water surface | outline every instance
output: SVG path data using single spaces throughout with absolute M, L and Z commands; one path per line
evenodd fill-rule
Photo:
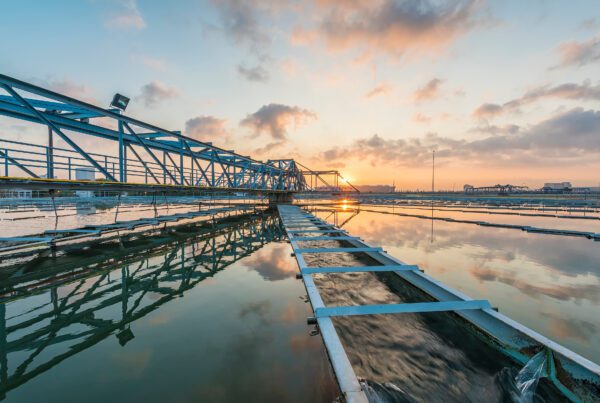
M 3 267 L 0 342 L 2 356 L 0 386 L 3 400 L 18 402 L 194 401 L 229 402 L 253 401 L 302 402 L 331 402 L 339 395 L 320 337 L 310 336 L 306 320 L 310 313 L 302 283 L 293 278 L 296 270 L 276 217 L 253 217 L 220 225 L 217 229 L 192 227 L 182 228 L 176 235 L 164 234 L 149 238 L 139 237 L 83 250 L 59 251 L 57 257 L 43 256 L 25 263 Z

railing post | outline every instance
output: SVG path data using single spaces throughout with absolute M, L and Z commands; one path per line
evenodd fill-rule
M 72 179 L 71 166 L 71 157 L 68 157 L 68 179 L 70 180 Z
M 238 183 L 237 176 L 238 174 L 236 166 L 236 158 L 234 155 L 233 159 L 233 163 L 232 164 L 228 166 L 228 169 L 230 173 L 230 177 L 231 175 L 231 169 L 229 169 L 231 167 L 233 170 L 233 179 L 232 184 L 234 188 L 236 188 Z
M 167 167 L 166 162 L 166 153 L 167 152 L 163 151 L 163 167 L 164 165 L 163 172 L 163 184 L 166 184 L 166 175 L 167 175 L 166 171 Z
M 181 140 L 180 138 L 180 182 L 181 186 L 184 186 L 184 162 L 183 147 L 184 147 L 182 138 Z
M 8 153 L 9 153 L 8 149 L 5 149 L 4 151 L 5 157 L 4 155 L 5 169 L 5 176 L 8 177 L 9 175 L 9 164 Z
M 210 186 L 213 187 L 215 187 L 215 173 L 214 154 L 214 149 L 213 152 L 211 154 L 211 182 Z
M 54 170 L 53 147 L 53 133 L 52 129 L 48 126 L 48 136 L 47 159 L 47 178 L 50 179 L 54 179 Z
M 123 128 L 123 124 L 121 120 L 119 120 L 118 125 L 119 136 L 118 139 L 118 146 L 119 168 L 119 181 L 123 183 L 125 180 L 124 173 L 125 175 L 124 168 L 124 162 L 123 158 L 124 158 Z
M 191 157 L 192 159 L 190 163 L 191 165 L 190 174 L 191 183 L 194 187 L 195 184 L 194 177 L 194 165 L 193 156 Z
M 127 177 L 127 168 L 128 164 L 127 149 L 127 143 L 128 142 L 124 141 L 123 146 L 123 182 L 127 182 L 128 178 Z

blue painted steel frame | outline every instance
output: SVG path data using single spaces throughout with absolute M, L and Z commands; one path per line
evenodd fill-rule
M 298 192 L 309 190 L 304 177 L 295 161 L 291 159 L 260 161 L 215 146 L 208 142 L 203 142 L 184 136 L 179 132 L 167 130 L 124 115 L 115 109 L 104 109 L 64 95 L 0 74 L 0 88 L 6 91 L 7 95 L 0 95 L 0 114 L 29 122 L 39 123 L 48 126 L 50 132 L 58 135 L 109 182 L 128 183 L 128 162 L 127 153 L 128 148 L 144 168 L 146 179 L 149 175 L 158 184 L 171 184 L 196 187 L 267 191 Z M 114 174 L 95 157 L 81 148 L 65 131 L 111 140 L 118 143 L 118 174 Z M 6 163 L 5 176 L 8 176 L 8 165 L 20 167 L 29 177 L 35 178 L 39 176 L 29 168 L 38 166 L 25 159 L 19 160 L 3 152 L 0 157 Z M 45 161 L 38 161 L 44 164 L 49 174 L 58 171 L 52 155 L 54 147 L 48 146 Z M 146 153 L 154 163 L 150 164 L 135 150 L 134 146 Z M 93 124 L 92 119 L 110 120 L 112 124 Z M 179 156 L 179 161 L 175 161 L 172 154 Z M 162 161 L 156 152 L 162 152 Z

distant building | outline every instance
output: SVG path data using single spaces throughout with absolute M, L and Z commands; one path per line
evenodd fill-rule
M 93 168 L 85 167 L 75 168 L 75 176 L 76 180 L 94 180 L 95 178 L 95 169 Z
M 572 190 L 573 193 L 600 193 L 600 187 L 573 187 Z
M 95 169 L 86 167 L 75 168 L 75 176 L 76 180 L 87 181 L 91 181 L 95 180 Z M 79 197 L 93 197 L 95 192 L 91 191 L 82 191 L 78 190 L 74 193 Z
M 570 192 L 573 190 L 572 186 L 570 182 L 559 182 L 557 183 L 545 183 L 541 190 L 546 193 L 561 193 Z
M 522 186 L 507 184 L 498 184 L 491 186 L 475 187 L 471 185 L 466 184 L 463 188 L 465 193 L 476 193 L 474 192 L 483 193 L 495 193 L 499 194 L 504 195 L 511 193 L 527 192 L 530 189 L 526 186 Z

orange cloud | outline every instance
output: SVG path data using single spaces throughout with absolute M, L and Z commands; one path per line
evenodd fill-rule
M 561 62 L 556 66 L 554 68 L 574 66 L 580 67 L 591 63 L 600 61 L 600 35 L 597 35 L 587 41 L 581 42 L 574 41 L 562 43 L 556 48 Z
M 185 126 L 187 135 L 198 140 L 205 141 L 218 139 L 227 142 L 229 137 L 229 134 L 226 128 L 226 120 L 216 118 L 212 116 L 197 116 L 186 121 Z
M 426 83 L 425 85 L 417 89 L 413 94 L 413 99 L 417 102 L 419 102 L 433 99 L 439 96 L 440 91 L 440 87 L 443 82 L 444 81 L 438 78 L 434 78 Z
M 271 103 L 263 106 L 257 111 L 249 115 L 239 123 L 242 126 L 247 127 L 253 130 L 255 135 L 268 134 L 274 139 L 278 141 L 286 140 L 287 130 L 291 124 L 298 126 L 305 124 L 308 120 L 316 119 L 316 114 L 308 110 L 295 106 L 291 106 Z
M 442 2 L 423 0 L 412 0 L 400 2 L 390 0 L 368 1 L 359 0 L 351 1 L 317 0 L 316 5 L 324 15 L 316 29 L 303 31 L 299 29 L 292 35 L 292 40 L 306 39 L 317 33 L 325 39 L 330 49 L 341 50 L 356 46 L 371 50 L 378 50 L 398 57 L 408 50 L 436 50 L 446 46 L 458 37 L 464 34 L 480 23 L 481 19 L 479 13 L 482 2 L 477 0 L 457 0 Z
M 375 87 L 369 91 L 365 94 L 365 98 L 373 98 L 381 95 L 385 95 L 389 94 L 392 90 L 392 86 L 386 82 Z
M 473 112 L 473 116 L 480 118 L 491 118 L 510 111 L 518 111 L 520 107 L 545 99 L 555 98 L 585 101 L 589 100 L 594 101 L 600 101 L 600 84 L 592 85 L 590 81 L 586 80 L 581 84 L 573 83 L 569 83 L 553 86 L 546 85 L 537 87 L 528 91 L 520 97 L 509 101 L 501 105 L 487 103 L 480 106 Z

